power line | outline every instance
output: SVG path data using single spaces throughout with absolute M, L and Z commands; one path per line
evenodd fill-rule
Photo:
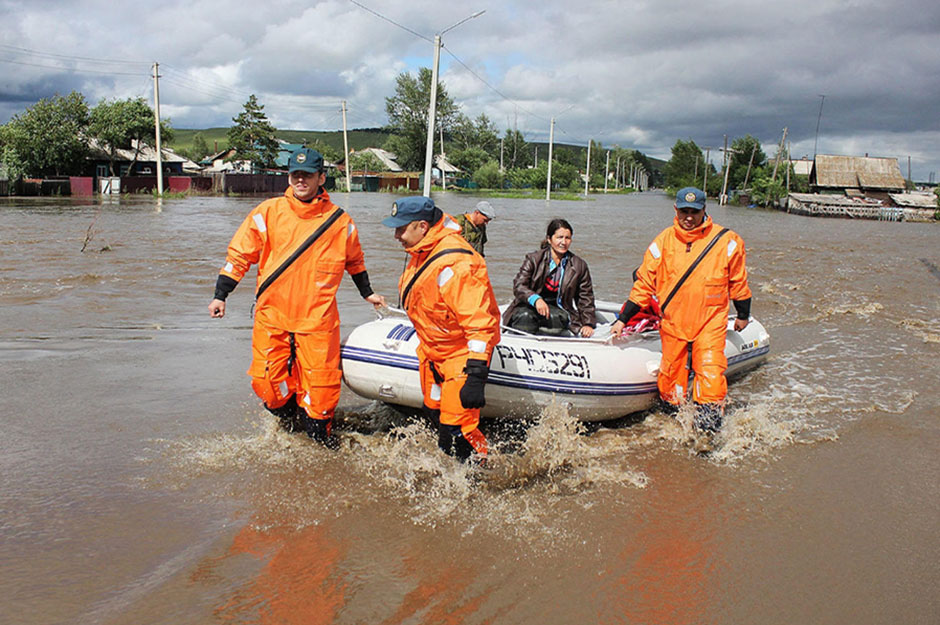
M 53 65 L 47 65 L 36 63 L 31 63 L 23 61 L 18 61 L 7 59 L 0 59 L 0 62 L 35 67 L 59 70 L 65 72 L 91 74 L 100 74 L 116 76 L 138 76 L 146 75 L 142 72 L 119 72 L 108 70 L 96 70 L 80 68 L 71 68 Z
M 399 28 L 408 32 L 432 44 L 433 40 L 385 16 L 355 0 L 348 0 L 353 4 L 383 20 L 388 22 Z
M 121 60 L 111 59 L 104 59 L 89 57 L 77 56 L 43 52 L 15 46 L 0 44 L 0 49 L 4 49 L 20 53 L 26 53 L 34 56 L 76 61 L 89 61 L 97 63 L 125 65 L 144 65 L 149 69 L 151 63 L 147 61 L 130 61 L 126 59 Z

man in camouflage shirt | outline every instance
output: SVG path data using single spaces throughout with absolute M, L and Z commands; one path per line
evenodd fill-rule
M 463 237 L 481 256 L 485 256 L 484 251 L 484 246 L 487 241 L 486 230 L 486 226 L 495 216 L 495 208 L 487 201 L 480 201 L 472 212 L 461 214 L 454 219 L 461 227 L 461 233 Z

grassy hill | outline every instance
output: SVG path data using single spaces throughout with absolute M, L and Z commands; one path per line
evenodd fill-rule
M 189 150 L 192 146 L 194 137 L 198 132 L 204 138 L 210 149 L 217 151 L 222 150 L 228 147 L 227 128 L 210 128 L 206 129 L 174 129 L 174 135 L 172 141 L 168 142 L 168 147 L 176 150 L 180 149 Z M 344 148 L 342 131 L 278 130 L 276 134 L 278 138 L 291 143 L 307 143 L 312 145 L 318 141 L 326 144 L 342 153 Z M 348 130 L 349 149 L 357 150 L 369 147 L 383 147 L 389 133 L 379 128 Z
M 174 129 L 173 140 L 168 142 L 168 147 L 177 150 L 182 149 L 187 151 L 192 147 L 194 134 L 201 133 L 211 151 L 219 151 L 228 147 L 227 133 L 229 128 L 210 128 L 206 129 Z M 292 143 L 306 143 L 310 145 L 321 142 L 335 149 L 341 155 L 343 151 L 343 132 L 337 131 L 278 130 L 276 136 L 280 139 Z M 359 150 L 370 147 L 383 147 L 390 133 L 381 128 L 349 129 L 348 134 L 349 147 L 353 150 Z M 586 158 L 586 147 L 556 143 L 556 149 L 563 146 L 577 151 L 582 159 Z M 548 142 L 530 142 L 530 146 L 538 145 L 540 158 L 546 158 L 548 151 Z M 654 170 L 662 171 L 665 161 L 647 156 L 649 163 Z

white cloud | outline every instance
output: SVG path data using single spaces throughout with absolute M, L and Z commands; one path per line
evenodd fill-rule
M 716 147 L 724 138 L 750 134 L 762 140 L 766 152 L 772 153 L 785 125 L 796 152 L 812 154 L 821 93 L 826 95 L 819 135 L 819 151 L 889 155 L 910 156 L 916 178 L 940 169 L 936 104 L 940 99 L 940 6 L 933 0 L 910 0 L 892 4 L 868 0 L 797 0 L 783 5 L 747 0 L 716 0 L 706 6 L 686 0 L 616 2 L 591 0 L 574 5 L 558 0 L 537 3 L 509 0 L 497 6 L 412 0 L 362 1 L 401 28 L 345 0 L 270 0 L 262 5 L 218 0 L 168 0 L 158 5 L 96 1 L 52 2 L 8 1 L 0 5 L 9 25 L 0 35 L 0 122 L 41 98 L 78 89 L 93 103 L 101 98 L 150 96 L 149 63 L 157 59 L 165 69 L 160 102 L 177 127 L 227 126 L 250 93 L 256 93 L 277 127 L 340 128 L 339 101 L 348 100 L 350 127 L 383 125 L 385 98 L 393 93 L 397 73 L 431 63 L 432 46 L 426 38 L 483 8 L 486 13 L 445 33 L 441 75 L 449 92 L 472 118 L 484 112 L 501 128 L 514 124 L 534 139 L 547 139 L 549 117 L 557 117 L 556 140 L 584 144 L 590 138 L 666 157 L 677 138 Z M 447 54 L 448 49 L 488 84 L 483 83 Z M 121 60 L 124 64 L 105 64 L 94 59 Z

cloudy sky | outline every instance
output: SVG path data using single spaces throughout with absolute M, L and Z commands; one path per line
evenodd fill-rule
M 725 139 L 752 134 L 771 157 L 785 127 L 794 157 L 818 153 L 898 157 L 905 177 L 909 156 L 915 180 L 940 176 L 940 3 L 935 0 L 713 0 L 707 3 L 684 0 L 561 1 L 557 0 L 463 0 L 448 3 L 426 0 L 269 0 L 103 1 L 0 0 L 0 124 L 43 97 L 79 90 L 92 105 L 104 98 L 153 97 L 152 62 L 160 62 L 161 113 L 178 129 L 229 125 L 251 92 L 258 95 L 275 127 L 314 130 L 342 129 L 341 101 L 347 101 L 350 128 L 385 125 L 384 98 L 393 94 L 396 75 L 432 64 L 434 34 L 444 30 L 440 80 L 465 113 L 473 118 L 484 111 L 499 128 L 516 127 L 530 140 L 546 140 L 554 116 L 556 142 L 585 145 L 589 138 L 667 159 L 677 138 L 717 149 Z M 447 30 L 465 18 L 485 9 L 483 14 Z

